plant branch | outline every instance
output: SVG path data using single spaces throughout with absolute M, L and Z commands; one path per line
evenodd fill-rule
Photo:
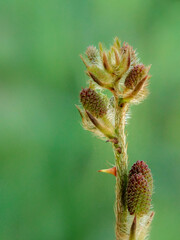
M 116 198 L 115 205 L 116 225 L 115 230 L 116 236 L 116 240 L 144 240 L 147 235 L 149 227 L 155 213 L 150 213 L 151 199 L 153 188 L 153 180 L 151 172 L 147 164 L 143 161 L 139 161 L 135 162 L 128 173 L 128 161 L 126 137 L 125 131 L 126 119 L 126 115 L 130 105 L 139 103 L 144 100 L 148 93 L 147 87 L 150 78 L 149 73 L 150 66 L 146 66 L 140 63 L 135 50 L 127 43 L 121 44 L 117 37 L 115 38 L 113 46 L 109 50 L 105 50 L 100 42 L 99 47 L 99 51 L 93 46 L 89 46 L 86 51 L 84 57 L 81 57 L 87 69 L 86 73 L 90 78 L 89 87 L 81 90 L 80 95 L 80 99 L 83 109 L 77 107 L 82 119 L 84 129 L 92 132 L 98 137 L 112 143 L 115 157 L 115 167 L 108 169 L 103 169 L 98 172 L 112 173 L 116 178 Z M 102 91 L 107 89 L 110 90 L 114 97 L 110 99 Z M 129 215 L 134 215 L 134 221 Z

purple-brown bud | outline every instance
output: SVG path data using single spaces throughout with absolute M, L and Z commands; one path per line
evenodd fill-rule
M 107 110 L 107 106 L 103 98 L 94 90 L 90 88 L 84 88 L 86 89 L 82 89 L 82 91 L 80 93 L 80 100 L 84 108 L 90 112 L 93 115 L 98 118 L 101 117 L 102 117 L 106 114 Z
M 129 179 L 130 179 L 132 175 L 141 173 L 144 177 L 147 180 L 150 191 L 152 194 L 153 188 L 153 180 L 151 171 L 148 166 L 144 161 L 136 161 L 138 162 L 134 163 L 129 172 Z
M 140 173 L 136 174 L 135 172 L 130 178 L 128 182 L 127 191 L 127 204 L 128 210 L 131 215 L 135 214 L 139 216 L 143 216 L 143 215 L 148 213 L 150 208 L 151 202 L 151 193 L 149 188 L 148 183 L 144 176 Z
M 125 88 L 132 89 L 133 89 L 142 78 L 145 75 L 146 71 L 146 67 L 142 64 L 138 64 L 140 65 L 136 65 L 129 73 L 125 80 L 124 85 L 127 87 Z

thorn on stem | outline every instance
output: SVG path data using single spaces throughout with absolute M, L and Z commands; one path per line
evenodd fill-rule
M 102 172 L 114 175 L 115 177 L 116 175 L 116 168 L 114 165 L 114 167 L 107 169 L 103 169 L 98 171 L 98 172 Z

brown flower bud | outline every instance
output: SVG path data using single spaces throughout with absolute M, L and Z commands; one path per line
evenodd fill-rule
M 137 161 L 131 168 L 131 170 L 129 172 L 129 179 L 130 179 L 132 175 L 136 174 L 141 173 L 147 181 L 149 186 L 150 191 L 152 194 L 153 186 L 153 180 L 151 171 L 148 166 L 144 161 Z
M 82 91 L 80 93 L 80 100 L 84 108 L 90 112 L 93 115 L 98 118 L 98 117 L 102 117 L 106 114 L 107 110 L 107 106 L 103 98 L 94 90 L 90 88 L 84 88 L 86 89 L 82 89 Z
M 124 85 L 127 87 L 125 88 L 132 89 L 133 89 L 142 78 L 146 72 L 146 69 L 144 65 L 142 64 L 138 64 L 140 65 L 136 65 L 129 73 L 125 80 Z
M 136 174 L 135 172 L 130 178 L 128 182 L 127 191 L 127 204 L 129 212 L 131 215 L 135 214 L 139 216 L 141 216 L 148 213 L 151 203 L 151 193 L 149 188 L 148 183 L 144 176 L 140 173 Z

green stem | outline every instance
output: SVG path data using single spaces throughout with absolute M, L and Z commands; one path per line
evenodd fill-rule
M 131 227 L 130 232 L 129 240 L 136 240 L 136 237 L 137 233 L 136 235 L 137 229 L 137 217 L 135 216 L 132 223 Z
M 116 160 L 116 167 L 117 171 L 116 184 L 116 204 L 115 208 L 116 218 L 116 240 L 123 240 L 127 239 L 128 235 L 127 226 L 127 215 L 126 194 L 127 176 L 128 172 L 127 159 L 128 161 L 127 150 L 126 140 L 125 129 L 125 121 L 126 113 L 128 109 L 128 105 L 124 104 L 120 106 L 118 104 L 118 98 L 115 97 L 116 105 L 116 111 L 115 124 L 116 132 L 121 150 L 121 154 L 117 151 L 116 147 L 114 147 L 114 151 Z

